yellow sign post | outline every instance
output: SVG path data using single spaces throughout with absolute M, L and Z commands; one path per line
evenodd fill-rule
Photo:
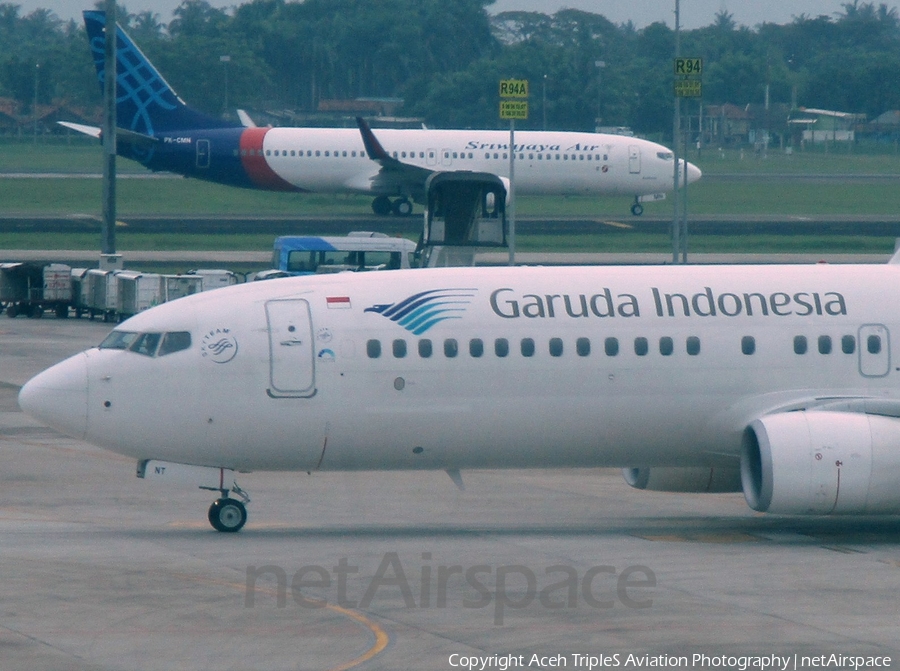
M 528 80 L 511 80 L 501 80 L 499 92 L 501 98 L 529 98 L 528 84 Z
M 499 115 L 501 119 L 515 120 L 516 119 L 524 120 L 528 118 L 528 103 L 527 99 L 529 94 L 528 80 L 519 80 L 511 79 L 509 80 L 501 80 L 499 88 L 500 102 Z
M 693 58 L 679 57 L 674 59 L 674 74 L 677 76 L 702 76 L 702 58 Z
M 528 102 L 515 100 L 500 100 L 500 118 L 512 120 L 515 119 L 528 119 Z
M 698 98 L 702 97 L 702 58 L 678 57 L 674 59 L 674 84 L 675 96 L 679 98 L 689 97 L 690 98 Z
M 674 84 L 675 86 L 675 94 L 677 97 L 698 98 L 702 97 L 702 82 L 698 80 L 676 80 Z
M 528 101 L 529 91 L 528 80 L 512 79 L 500 80 L 499 87 L 500 104 L 499 109 L 499 117 L 510 121 L 509 157 L 508 220 L 508 227 L 509 265 L 515 265 L 515 194 L 514 183 L 516 148 L 514 132 L 516 119 L 526 120 L 528 116 Z

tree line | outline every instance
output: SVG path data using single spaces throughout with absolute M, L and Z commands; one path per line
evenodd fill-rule
M 567 8 L 554 14 L 514 11 L 493 15 L 487 11 L 493 0 L 252 0 L 231 10 L 216 9 L 204 0 L 184 0 L 167 24 L 154 12 L 129 13 L 125 4 L 119 5 L 119 22 L 189 104 L 212 114 L 224 114 L 227 107 L 312 113 L 323 99 L 398 98 L 404 101 L 398 113 L 421 118 L 434 127 L 503 127 L 498 118 L 498 80 L 508 78 L 530 80 L 530 117 L 520 127 L 592 131 L 597 119 L 608 126 L 630 126 L 638 133 L 672 135 L 674 30 L 659 22 L 638 30 L 632 23 L 614 24 L 601 15 Z M 720 11 L 709 26 L 681 32 L 681 54 L 704 58 L 703 103 L 762 104 L 768 88 L 770 101 L 865 114 L 870 118 L 900 105 L 900 21 L 895 8 L 852 0 L 834 15 L 796 16 L 787 24 L 763 23 L 752 28 L 737 25 L 729 12 Z M 75 106 L 97 106 L 100 95 L 82 24 L 63 20 L 44 8 L 23 16 L 18 5 L 0 2 L 0 98 L 15 99 L 26 112 L 34 105 L 62 101 Z

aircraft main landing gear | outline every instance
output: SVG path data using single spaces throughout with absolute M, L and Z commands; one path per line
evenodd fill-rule
M 392 201 L 388 196 L 379 196 L 373 199 L 372 205 L 372 209 L 375 214 L 379 216 L 386 216 L 392 214 L 396 216 L 408 216 L 412 214 L 413 206 L 410 200 L 403 196 Z
M 208 511 L 208 519 L 213 528 L 221 532 L 237 532 L 244 526 L 247 520 L 247 512 L 245 504 L 250 502 L 249 496 L 234 482 L 230 491 L 244 500 L 242 501 L 229 497 L 228 489 L 220 489 L 222 497 L 213 502 Z
M 643 206 L 639 200 L 638 196 L 635 196 L 634 202 L 631 206 L 630 210 L 633 216 L 638 216 L 642 215 L 644 210 Z
M 408 216 L 412 214 L 413 209 L 413 205 L 407 198 L 403 197 L 395 200 L 392 204 L 392 213 L 397 216 Z

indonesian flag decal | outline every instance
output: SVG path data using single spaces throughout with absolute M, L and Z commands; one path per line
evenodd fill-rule
M 327 308 L 332 309 L 350 309 L 351 305 L 350 296 L 327 296 L 326 299 Z

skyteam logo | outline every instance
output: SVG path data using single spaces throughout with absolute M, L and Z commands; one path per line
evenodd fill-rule
M 450 319 L 460 319 L 476 293 L 476 289 L 456 288 L 425 291 L 411 296 L 397 303 L 376 305 L 365 309 L 364 312 L 378 313 L 396 323 L 415 335 L 421 335 L 440 322 Z

